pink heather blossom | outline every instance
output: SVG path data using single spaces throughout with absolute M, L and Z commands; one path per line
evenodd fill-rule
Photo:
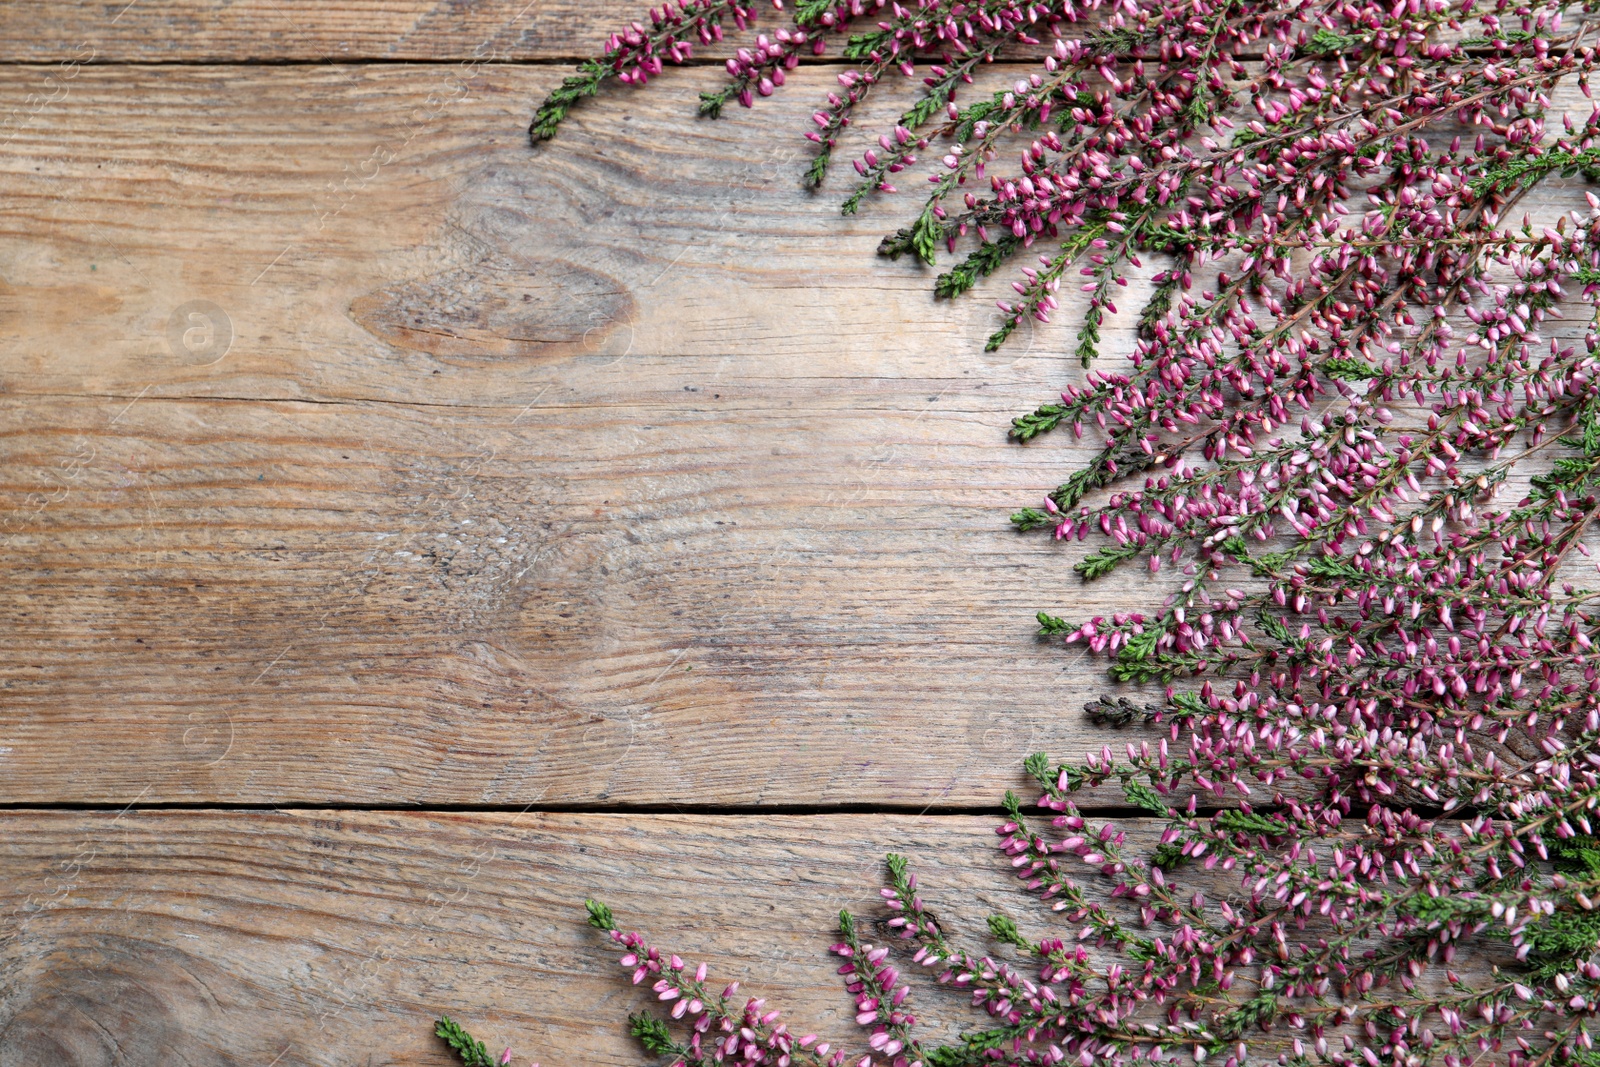
M 810 123 L 815 184 L 873 89 L 891 71 L 924 79 L 921 101 L 852 150 L 856 180 L 846 213 L 925 170 L 918 207 L 881 250 L 927 261 L 965 249 L 936 288 L 956 297 L 1020 256 L 990 348 L 1027 322 L 1072 329 L 1084 373 L 1012 427 L 1019 442 L 1064 428 L 1092 452 L 1016 524 L 1048 532 L 1085 582 L 1119 571 L 1153 591 L 1143 610 L 1066 619 L 1039 612 L 1040 631 L 1103 659 L 1113 682 L 1143 684 L 1088 705 L 1103 742 L 1076 762 L 1026 761 L 1042 818 L 1010 796 L 997 840 L 1020 885 L 1044 904 L 1035 924 L 994 915 L 987 931 L 945 931 L 903 859 L 891 856 L 880 927 L 844 915 L 834 949 L 866 1051 L 794 1039 L 762 1001 L 708 990 L 704 971 L 616 930 L 622 965 L 671 1007 L 685 1062 L 912 1066 L 933 1055 L 919 1029 L 912 973 L 962 991 L 993 1046 L 959 1052 L 989 1065 L 1239 1063 L 1268 1041 L 1286 1063 L 1551 1066 L 1590 1063 L 1600 984 L 1600 627 L 1593 556 L 1600 502 L 1600 196 L 1578 187 L 1600 177 L 1600 114 L 1583 103 L 1597 56 L 1590 12 L 1545 1 L 1518 7 L 1495 0 L 1056 0 L 856 0 L 805 8 L 804 24 L 761 29 L 731 52 L 728 87 L 702 96 L 705 113 L 771 93 L 836 33 L 855 43 Z M 753 7 L 682 0 L 613 36 L 601 66 L 551 96 L 534 125 L 542 137 L 606 76 L 637 85 L 753 18 Z M 1029 64 L 968 102 L 979 68 L 1022 47 Z M 1096 819 L 1088 801 L 1136 808 L 1139 820 Z M 1056 579 L 1040 596 L 1076 598 Z

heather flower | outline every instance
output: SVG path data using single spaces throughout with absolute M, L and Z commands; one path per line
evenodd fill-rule
M 991 348 L 1028 320 L 1049 323 L 1073 284 L 1087 301 L 1071 347 L 1087 373 L 1011 427 L 1020 443 L 1063 428 L 1096 444 L 1096 455 L 1013 523 L 1048 532 L 1084 582 L 1137 568 L 1169 593 L 1153 610 L 1073 620 L 1039 612 L 1040 632 L 1103 657 L 1112 681 L 1147 687 L 1099 698 L 1086 710 L 1099 726 L 1125 732 L 1077 761 L 1026 760 L 1040 815 L 1008 793 L 999 851 L 1044 913 L 1032 922 L 997 914 L 982 932 L 945 930 L 903 858 L 890 856 L 881 940 L 847 912 L 834 951 L 862 1033 L 862 1052 L 792 1037 L 762 1000 L 711 994 L 705 976 L 590 906 L 638 983 L 650 982 L 668 1017 L 635 1017 L 644 1047 L 688 1066 L 721 1061 L 910 1065 L 1209 1062 L 1234 1067 L 1270 1046 L 1284 1065 L 1597 1065 L 1591 1030 L 1600 1007 L 1600 620 L 1588 582 L 1600 476 L 1600 196 L 1535 222 L 1529 197 L 1553 178 L 1600 178 L 1600 112 L 1568 114 L 1554 103 L 1564 83 L 1586 92 L 1597 55 L 1584 5 L 1446 0 L 1126 0 L 903 3 L 799 3 L 791 21 L 729 59 L 732 97 L 750 104 L 838 33 L 851 66 L 814 117 L 812 183 L 824 180 L 834 146 L 883 76 L 924 76 L 925 93 L 861 154 L 846 212 L 928 170 L 914 215 L 881 249 L 929 262 L 966 250 L 935 286 L 954 298 L 1020 255 Z M 639 83 L 685 33 L 748 19 L 750 11 L 703 2 L 613 39 L 600 69 Z M 918 1032 L 911 979 L 917 974 L 968 993 L 977 1022 L 956 1044 L 932 1045 Z M 1034 69 L 974 101 L 956 99 L 980 66 L 1020 45 L 1048 44 Z M 1139 309 L 1137 339 L 1123 364 L 1101 366 L 1101 326 L 1122 304 Z M 1142 822 L 1095 818 L 1082 794 L 1116 789 Z M 557 93 L 534 128 L 547 137 L 571 101 Z

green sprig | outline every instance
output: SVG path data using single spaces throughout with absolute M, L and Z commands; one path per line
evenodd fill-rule
M 628 1015 L 629 1032 L 649 1054 L 662 1057 L 686 1058 L 689 1049 L 672 1040 L 671 1033 L 665 1021 L 647 1012 L 639 1012 Z
M 537 110 L 529 129 L 530 140 L 535 144 L 553 138 L 572 107 L 581 100 L 597 95 L 611 71 L 608 67 L 594 60 L 588 60 L 579 65 L 578 73 L 567 77 L 545 100 Z
M 588 924 L 600 930 L 610 932 L 618 929 L 613 914 L 607 905 L 589 898 L 585 903 Z
M 459 1024 L 447 1016 L 442 1016 L 436 1021 L 435 1034 L 446 1042 L 460 1060 L 464 1067 L 496 1067 L 495 1061 L 483 1043 L 475 1039 Z

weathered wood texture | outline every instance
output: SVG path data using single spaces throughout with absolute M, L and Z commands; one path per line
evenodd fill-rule
M 0 8 L 0 61 L 55 62 L 91 51 L 95 62 L 174 62 L 408 60 L 445 61 L 488 56 L 502 60 L 557 60 L 590 55 L 600 49 L 609 33 L 635 19 L 647 18 L 649 2 L 562 0 L 480 0 L 470 3 L 409 0 L 140 0 L 105 3 L 49 3 L 44 0 L 10 0 Z M 762 22 L 783 25 L 766 0 L 754 5 Z
M 634 21 L 649 22 L 650 0 L 474 0 L 470 3 L 415 0 L 137 0 L 132 2 L 51 4 L 45 0 L 10 0 L 0 8 L 0 62 L 60 63 L 63 59 L 100 63 L 150 63 L 407 61 L 572 62 L 602 52 L 607 36 Z M 746 36 L 729 24 L 726 41 L 696 46 L 693 63 L 721 63 Z M 767 0 L 750 3 L 755 19 L 749 34 L 790 25 L 787 14 L 775 12 Z M 1006 54 L 1022 58 L 1044 54 L 1038 45 L 1016 44 Z M 837 45 L 820 62 L 841 62 Z M 881 17 L 868 15 L 859 24 L 871 29 Z
M 925 896 L 966 943 L 990 952 L 984 916 L 1003 910 L 1039 937 L 1054 928 L 1047 910 L 1027 899 L 995 846 L 992 819 L 945 816 L 714 817 L 567 815 L 455 815 L 329 811 L 208 813 L 137 811 L 0 814 L 0 1064 L 10 1067 L 145 1065 L 323 1067 L 374 1064 L 444 1065 L 449 1055 L 429 1033 L 435 1013 L 445 1009 L 487 1040 L 552 1067 L 639 1063 L 643 1057 L 625 1033 L 625 1016 L 654 998 L 631 986 L 602 937 L 583 924 L 582 899 L 600 896 L 628 923 L 691 960 L 708 960 L 715 980 L 741 979 L 747 994 L 770 997 L 794 1026 L 859 1046 L 852 1008 L 827 952 L 840 908 L 877 918 L 883 851 L 900 850 L 923 872 Z M 977 1021 L 956 996 L 919 979 L 916 1001 L 936 1036 Z
M 874 912 L 882 851 L 910 852 L 947 918 L 975 933 L 990 910 L 1035 916 L 993 850 L 992 818 L 895 814 L 793 816 L 149 811 L 145 803 L 812 805 L 991 805 L 1035 748 L 1069 756 L 1110 738 L 1078 714 L 1103 677 L 1075 656 L 1031 639 L 1033 610 L 1079 616 L 1149 605 L 1165 580 L 1082 587 L 1067 568 L 1083 549 L 1015 538 L 1004 514 L 1055 484 L 1083 452 L 1064 438 L 1008 446 L 1005 424 L 1080 374 L 1067 360 L 1075 307 L 995 357 L 979 354 L 1003 280 L 954 305 L 931 300 L 931 273 L 872 256 L 906 200 L 847 220 L 797 187 L 806 117 L 831 75 L 809 71 L 779 97 L 718 124 L 692 118 L 694 90 L 719 83 L 714 68 L 675 72 L 663 92 L 614 94 L 578 109 L 556 143 L 535 154 L 523 138 L 530 110 L 563 73 L 552 61 L 590 52 L 630 3 L 445 4 L 163 0 L 73 5 L 0 3 L 0 64 L 0 90 L 0 800 L 114 805 L 125 812 L 0 812 L 0 1066 L 445 1064 L 427 1023 L 441 1009 L 551 1065 L 637 1063 L 621 1022 L 642 1002 L 580 918 L 589 895 L 833 1036 L 854 1030 L 825 949 L 839 907 Z M 1126 351 L 1132 300 L 1105 330 L 1108 352 Z M 928 993 L 926 1015 L 965 1020 L 958 1000 Z M 912 89 L 884 88 L 873 114 L 893 115 Z M 192 66 L 242 60 L 327 66 Z
M 872 254 L 905 200 L 848 220 L 797 187 L 796 168 L 744 121 L 697 122 L 672 93 L 606 100 L 579 112 L 560 140 L 533 154 L 521 136 L 528 105 L 557 75 L 528 67 L 485 71 L 435 114 L 425 100 L 455 75 L 445 67 L 83 69 L 48 117 L 22 129 L 0 161 L 0 315 L 0 492 L 5 795 L 26 802 L 454 803 L 991 804 L 1035 748 L 1072 756 L 1100 742 L 1078 708 L 1103 685 L 1098 669 L 1032 637 L 1035 610 L 1083 616 L 1149 602 L 1168 581 L 1083 587 L 1067 568 L 1084 549 L 1013 535 L 1005 515 L 1055 485 L 1084 453 L 1065 437 L 1009 445 L 1006 424 L 1082 373 L 1068 359 L 1074 311 L 990 357 L 979 350 L 996 317 L 988 296 L 936 303 L 929 272 Z M 167 335 L 174 309 L 199 298 L 224 310 L 234 341 L 218 362 Z M 814 76 L 772 107 L 796 127 L 823 84 Z M 1126 350 L 1133 301 L 1105 330 L 1108 351 Z M 27 92 L 31 71 L 0 69 L 0 100 Z

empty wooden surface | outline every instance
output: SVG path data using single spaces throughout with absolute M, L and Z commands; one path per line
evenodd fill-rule
M 572 59 L 592 55 L 610 32 L 635 19 L 646 18 L 647 5 L 633 5 L 617 0 L 478 0 L 468 3 L 409 0 L 140 0 L 105 3 L 50 3 L 46 0 L 9 0 L 0 10 L 0 59 L 52 63 L 90 48 L 100 62 L 225 62 L 248 61 L 409 60 L 444 61 L 484 57 L 518 61 Z M 767 0 L 753 6 L 761 20 L 782 26 Z

